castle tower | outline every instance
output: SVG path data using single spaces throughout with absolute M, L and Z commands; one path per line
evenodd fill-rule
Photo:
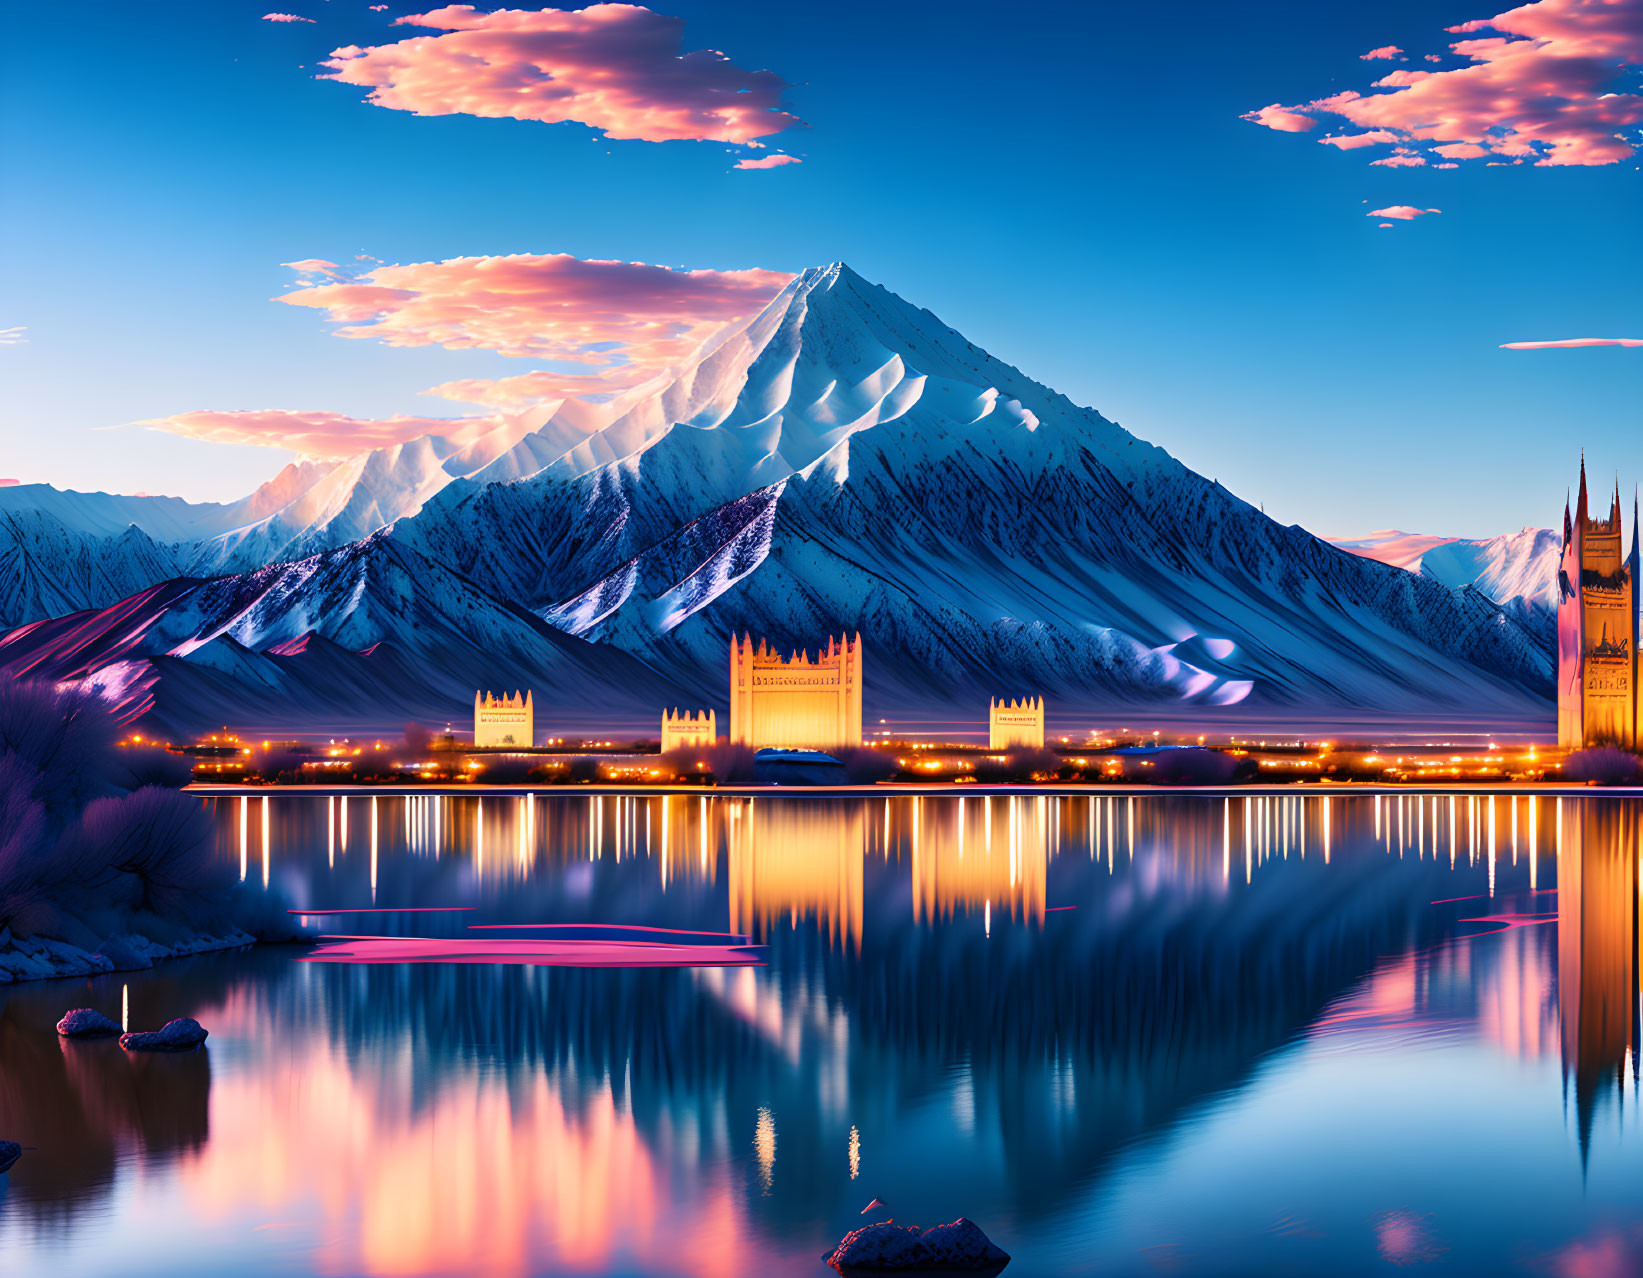
M 844 746 L 860 746 L 862 739 L 863 646 L 859 632 L 853 641 L 846 635 L 833 640 L 812 660 L 807 652 L 796 652 L 784 660 L 761 639 L 756 648 L 750 636 L 732 637 L 730 655 L 730 740 L 754 748 L 808 748 L 826 750 Z
M 1020 748 L 1043 749 L 1045 738 L 1044 701 L 1041 697 L 1007 701 L 989 698 L 989 750 L 1006 750 Z
M 1607 519 L 1594 519 L 1589 514 L 1586 475 L 1582 458 L 1578 497 L 1572 518 L 1566 505 L 1559 578 L 1558 633 L 1558 744 L 1566 750 L 1607 744 L 1632 750 L 1638 741 L 1638 716 L 1636 643 L 1638 626 L 1634 594 L 1634 576 L 1638 555 L 1635 510 L 1633 543 L 1629 557 L 1623 550 L 1618 482 Z
M 664 712 L 661 724 L 660 751 L 664 754 L 676 749 L 714 746 L 717 741 L 716 712 L 711 710 L 704 712 L 690 712 L 670 710 Z
M 522 695 L 517 691 L 506 697 L 497 697 L 488 691 L 476 692 L 474 704 L 474 722 L 473 743 L 475 747 L 530 747 L 534 745 L 534 709 L 532 692 L 528 690 Z

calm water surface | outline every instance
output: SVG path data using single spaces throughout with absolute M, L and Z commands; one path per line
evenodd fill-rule
M 1639 807 L 1626 800 L 1470 796 L 721 798 L 560 795 L 293 796 L 212 799 L 225 856 L 249 882 L 305 909 L 472 906 L 470 913 L 380 913 L 324 918 L 314 931 L 474 938 L 474 923 L 598 922 L 751 934 L 759 966 L 595 969 L 507 963 L 317 963 L 296 946 L 177 962 L 148 973 L 28 985 L 0 994 L 0 1134 L 32 1147 L 0 1186 L 0 1266 L 6 1274 L 821 1275 L 820 1255 L 876 1196 L 902 1224 L 972 1217 L 1016 1257 L 1011 1274 L 1636 1273 L 1643 1264 L 1643 1138 L 1637 1124 Z M 206 1051 L 176 1058 L 127 1057 L 116 1045 L 59 1042 L 52 1022 L 76 1004 L 123 1014 L 139 1029 L 190 1014 L 212 1031 Z

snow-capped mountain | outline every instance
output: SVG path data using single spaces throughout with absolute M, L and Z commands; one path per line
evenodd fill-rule
M 713 346 L 696 366 L 570 449 L 556 452 L 531 435 L 487 469 L 447 487 L 392 534 L 572 633 L 618 646 L 713 691 L 729 634 L 746 629 L 795 646 L 843 628 L 869 635 L 869 682 L 927 702 L 1017 687 L 1074 699 L 1237 701 L 1251 693 L 1267 704 L 1492 704 L 1541 694 L 1551 680 L 1543 647 L 1481 596 L 1343 554 L 1296 528 L 1286 528 L 1089 409 L 1079 407 L 980 350 L 935 318 L 838 265 L 806 272 L 752 322 Z
M 556 690 L 555 708 L 598 706 L 611 686 L 659 704 L 676 691 L 630 655 L 558 632 L 523 610 L 491 598 L 455 574 L 380 534 L 300 561 L 213 580 L 176 578 L 115 604 L 21 627 L 0 638 L 0 671 L 59 681 L 89 681 L 103 690 L 127 719 L 153 711 L 165 726 L 191 731 L 229 720 L 267 726 L 366 723 L 380 730 L 415 716 L 427 721 L 458 717 L 477 687 L 513 688 L 524 675 Z
M 868 644 L 868 695 L 886 708 L 973 705 L 990 694 L 1046 693 L 1065 711 L 1190 704 L 1282 715 L 1346 708 L 1372 715 L 1413 711 L 1536 716 L 1552 684 L 1549 646 L 1483 592 L 1349 554 L 1293 527 L 1284 527 L 1156 448 L 981 351 L 936 318 L 838 265 L 806 271 L 752 321 L 723 335 L 673 375 L 611 404 L 548 407 L 464 448 L 419 441 L 288 481 L 284 503 L 265 497 L 259 517 L 215 528 L 175 549 L 194 568 L 312 556 L 156 600 L 138 647 L 144 658 L 198 669 L 218 647 L 300 665 L 305 634 L 354 654 L 380 643 L 412 650 L 453 686 L 478 686 L 477 670 L 515 661 L 509 687 L 533 681 L 551 699 L 568 667 L 550 663 L 542 636 L 558 633 L 578 661 L 598 653 L 628 663 L 604 691 L 609 705 L 643 704 L 665 680 L 703 703 L 723 705 L 727 637 L 745 629 L 785 647 L 814 646 L 830 633 L 860 630 Z M 420 704 L 436 692 L 427 669 L 408 672 L 403 699 Z M 500 614 L 534 628 L 530 644 L 491 628 Z M 0 662 L 20 662 L 42 635 L 9 641 Z
M 1516 532 L 1477 541 L 1389 530 L 1373 533 L 1364 538 L 1330 540 L 1343 549 L 1427 576 L 1455 589 L 1471 585 L 1503 606 L 1517 600 L 1530 607 L 1555 612 L 1561 537 L 1554 529 L 1526 527 Z

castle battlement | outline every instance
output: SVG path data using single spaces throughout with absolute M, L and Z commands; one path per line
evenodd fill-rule
M 717 739 L 716 712 L 710 710 L 701 712 L 670 710 L 663 713 L 661 724 L 660 747 L 662 753 L 667 753 L 675 749 L 716 745 Z
M 818 650 L 813 660 L 807 650 L 796 650 L 785 659 L 761 637 L 756 646 L 751 636 L 732 637 L 730 656 L 731 740 L 755 748 L 775 747 L 828 749 L 862 743 L 863 644 L 859 632 L 852 641 L 848 635 L 829 637 L 826 648 Z
M 1045 720 L 1044 701 L 1041 697 L 1006 701 L 994 698 L 989 700 L 989 750 L 1005 750 L 1016 748 L 1042 748 L 1045 740 Z
M 487 690 L 475 693 L 473 742 L 476 747 L 517 746 L 528 747 L 534 745 L 534 714 L 533 693 L 529 690 L 499 697 Z

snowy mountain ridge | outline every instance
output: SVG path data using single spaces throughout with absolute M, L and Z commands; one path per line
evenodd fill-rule
M 748 630 L 792 648 L 845 629 L 868 637 L 868 695 L 906 706 L 965 706 L 994 692 L 1034 690 L 1070 707 L 1236 705 L 1279 716 L 1335 706 L 1388 715 L 1436 706 L 1535 717 L 1551 685 L 1550 652 L 1534 628 L 1479 590 L 1377 563 L 1275 522 L 1165 453 L 991 356 L 928 313 L 837 264 L 804 272 L 751 321 L 723 334 L 681 369 L 609 404 L 550 405 L 466 445 L 417 442 L 290 478 L 253 521 L 215 529 L 179 548 L 189 567 L 280 561 L 165 600 L 125 659 L 159 662 L 174 687 L 226 642 L 292 671 L 327 644 L 359 656 L 383 644 L 417 654 L 402 699 L 421 706 L 491 660 L 464 636 L 476 616 L 528 617 L 538 640 L 498 640 L 518 663 L 509 685 L 555 678 L 557 659 L 537 642 L 544 633 L 642 673 L 607 689 L 612 703 L 653 695 L 659 682 L 704 703 L 724 705 L 723 659 L 730 633 Z

